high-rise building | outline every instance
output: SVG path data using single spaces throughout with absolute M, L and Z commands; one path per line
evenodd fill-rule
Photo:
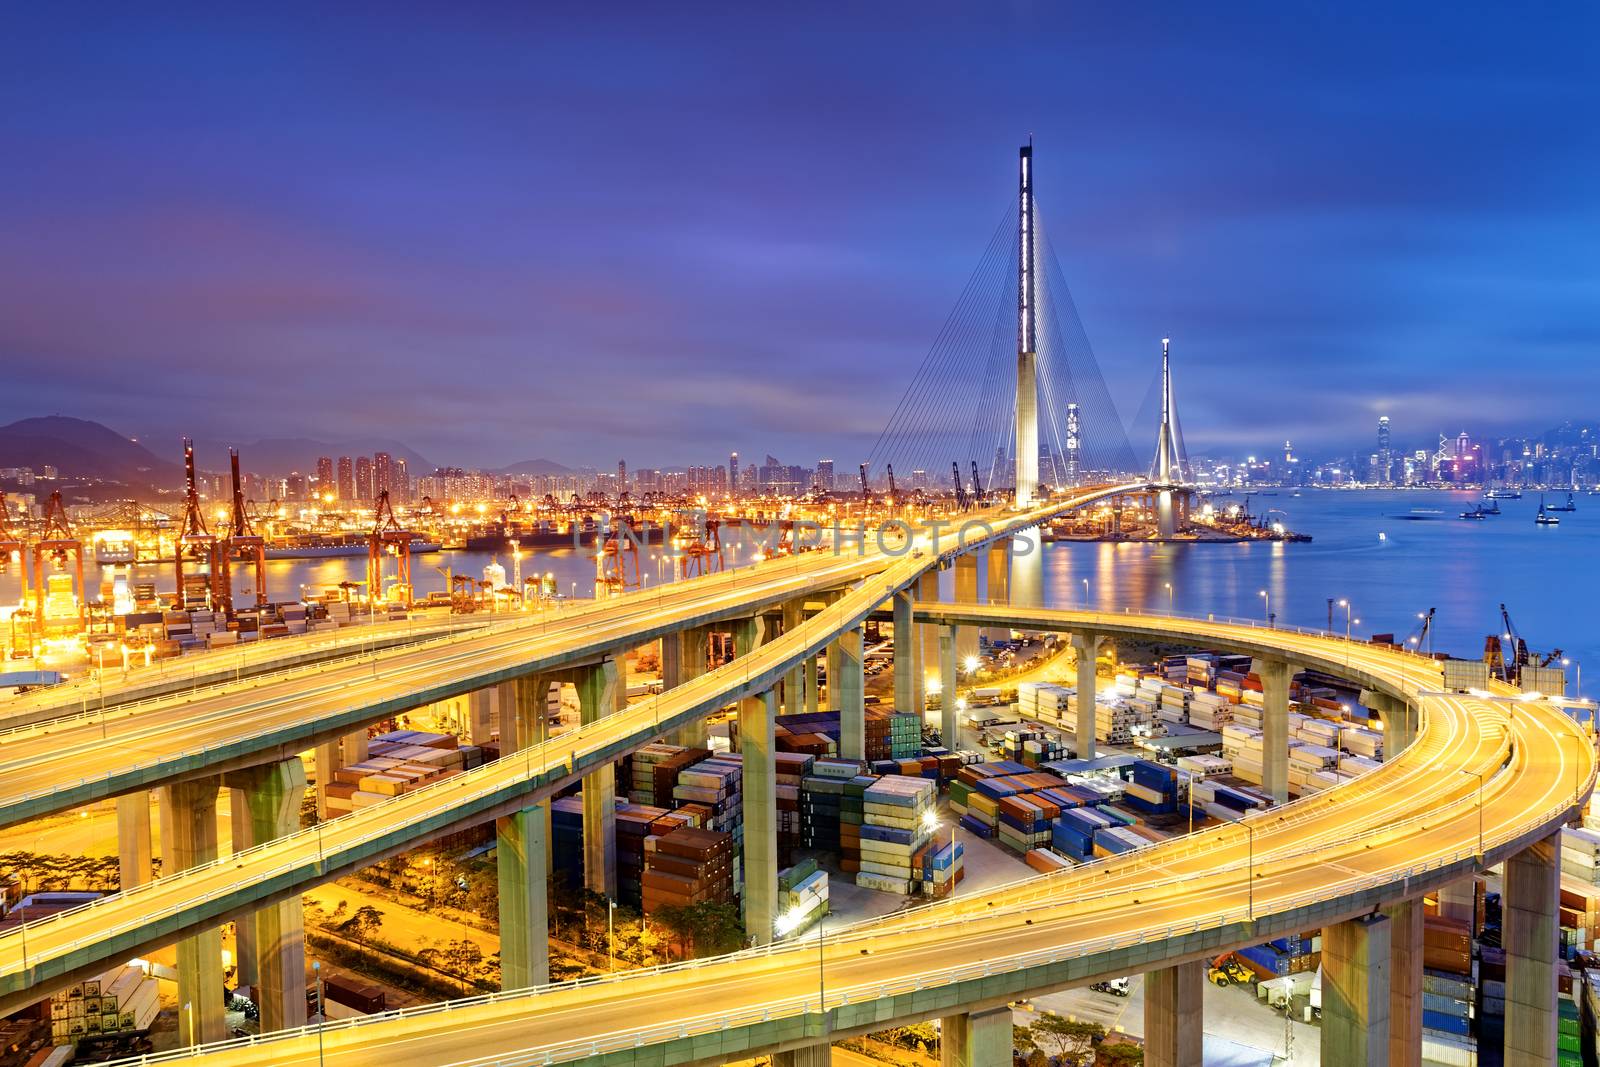
M 739 454 L 735 451 L 730 453 L 730 458 L 728 466 L 728 484 L 735 492 L 740 488 L 739 469 Z
M 371 502 L 374 498 L 373 473 L 373 465 L 370 457 L 364 456 L 356 457 L 354 470 L 355 486 L 355 499 L 361 502 Z
M 831 491 L 835 488 L 834 475 L 834 461 L 830 459 L 819 459 L 815 478 L 816 486 L 825 491 Z
M 337 491 L 338 499 L 342 502 L 349 502 L 355 499 L 355 491 L 352 460 L 350 456 L 340 456 L 337 462 Z
M 303 502 L 306 498 L 306 480 L 304 475 L 296 471 L 289 474 L 285 480 L 285 499 L 290 502 Z
M 1380 416 L 1377 437 L 1377 480 L 1383 483 L 1387 483 L 1393 481 L 1390 418 L 1386 416 Z
M 391 488 L 391 495 L 396 502 L 408 502 L 410 498 L 410 480 L 406 460 L 402 457 L 394 459 L 394 467 L 393 484 Z
M 319 496 L 334 493 L 334 486 L 333 461 L 331 457 L 319 457 L 316 462 L 316 491 Z
M 392 490 L 394 475 L 393 459 L 388 452 L 377 452 L 373 458 L 373 491 L 375 496 L 379 493 Z
M 627 491 L 629 483 L 628 481 L 627 468 L 625 460 L 619 460 L 617 467 L 617 489 L 618 493 Z

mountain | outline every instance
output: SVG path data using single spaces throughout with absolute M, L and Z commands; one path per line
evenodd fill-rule
M 62 478 L 91 478 L 115 480 L 132 485 L 169 485 L 181 479 L 181 453 L 174 450 L 178 458 L 163 459 L 141 444 L 97 422 L 60 416 L 23 419 L 0 428 L 0 467 L 29 467 L 37 473 L 46 465 L 55 466 Z
M 511 474 L 546 475 L 561 475 L 573 473 L 573 469 L 556 462 L 545 459 L 529 459 L 501 468 L 498 473 Z
M 204 440 L 196 442 L 197 462 L 203 470 L 222 471 L 228 469 L 227 450 L 231 446 L 239 451 L 243 470 L 268 476 L 281 476 L 294 471 L 310 474 L 315 472 L 317 458 L 328 457 L 336 460 L 342 456 L 371 456 L 378 452 L 386 452 L 397 459 L 405 459 L 409 475 L 414 478 L 432 471 L 435 464 L 398 441 L 374 438 L 360 438 L 335 441 L 324 441 L 306 438 L 267 438 L 248 442 L 235 439 L 226 441 Z

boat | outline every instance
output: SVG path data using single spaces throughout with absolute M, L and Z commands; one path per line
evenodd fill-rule
M 1499 505 L 1498 499 L 1490 499 L 1490 506 L 1485 507 L 1480 503 L 1477 509 L 1485 515 L 1499 515 L 1502 513 Z
M 1546 506 L 1542 497 L 1541 498 L 1540 506 L 1535 518 L 1535 524 L 1548 526 L 1559 525 L 1560 521 L 1559 517 L 1548 513 Z
M 1548 505 L 1545 510 L 1552 512 L 1575 512 L 1576 508 L 1573 494 L 1569 492 L 1564 505 Z
M 1394 516 L 1397 518 L 1409 521 L 1426 521 L 1440 519 L 1444 513 L 1442 509 L 1434 508 L 1413 508 L 1410 512 L 1404 515 Z
M 1522 494 L 1520 490 L 1508 487 L 1501 487 L 1499 488 L 1492 488 L 1487 491 L 1485 495 L 1491 499 L 1499 499 L 1512 500 L 1521 499 Z
M 1460 518 L 1466 520 L 1485 520 L 1488 514 L 1480 504 L 1471 510 L 1460 513 Z
M 269 544 L 265 547 L 265 559 L 272 560 L 313 559 L 365 556 L 369 551 L 369 542 L 366 536 L 331 537 L 300 536 Z M 420 537 L 414 537 L 409 547 L 412 554 L 436 552 L 440 550 L 440 544 Z

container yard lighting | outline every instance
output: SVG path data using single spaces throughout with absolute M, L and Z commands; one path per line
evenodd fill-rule
M 978 670 L 980 663 L 979 659 L 976 655 L 966 657 L 965 664 L 966 671 L 970 674 L 974 673 Z

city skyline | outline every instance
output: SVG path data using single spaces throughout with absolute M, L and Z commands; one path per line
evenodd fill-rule
M 1150 15 L 1017 13 L 929 18 L 887 55 L 875 42 L 900 21 L 868 14 L 860 41 L 832 39 L 821 16 L 718 18 L 721 34 L 745 40 L 728 63 L 692 20 L 636 12 L 641 36 L 617 39 L 574 17 L 538 25 L 504 11 L 438 35 L 435 15 L 394 14 L 382 43 L 365 39 L 359 19 L 333 17 L 307 37 L 292 10 L 242 28 L 225 14 L 196 20 L 102 17 L 106 32 L 81 40 L 58 15 L 18 19 L 19 58 L 0 79 L 26 106 L 0 120 L 26 166 L 10 169 L 0 274 L 11 297 L 0 335 L 16 415 L 56 411 L 121 425 L 131 434 L 228 439 L 245 403 L 288 436 L 336 426 L 349 436 L 402 436 L 441 461 L 493 467 L 541 455 L 572 466 L 609 452 L 683 462 L 743 439 L 782 455 L 864 456 L 1013 193 L 1009 154 L 1031 131 L 1038 145 L 1040 206 L 1125 422 L 1134 420 L 1155 373 L 1160 335 L 1171 334 L 1191 446 L 1204 452 L 1287 438 L 1329 452 L 1366 443 L 1363 427 L 1384 410 L 1492 436 L 1547 414 L 1556 422 L 1596 386 L 1593 263 L 1572 253 L 1597 226 L 1585 179 L 1597 150 L 1580 119 L 1599 103 L 1578 51 L 1594 12 L 1574 6 L 1558 27 L 1484 9 L 1412 48 L 1425 16 L 1373 9 L 1322 14 L 1258 7 L 1232 25 Z M 1268 400 L 1240 419 L 1241 380 Z M 1034 60 L 1015 72 L 997 63 L 1017 47 Z M 815 86 L 822 41 L 833 87 Z M 848 100 L 853 121 L 816 120 Z M 947 58 L 971 77 L 935 76 Z M 1485 405 L 1485 382 L 1512 382 Z

